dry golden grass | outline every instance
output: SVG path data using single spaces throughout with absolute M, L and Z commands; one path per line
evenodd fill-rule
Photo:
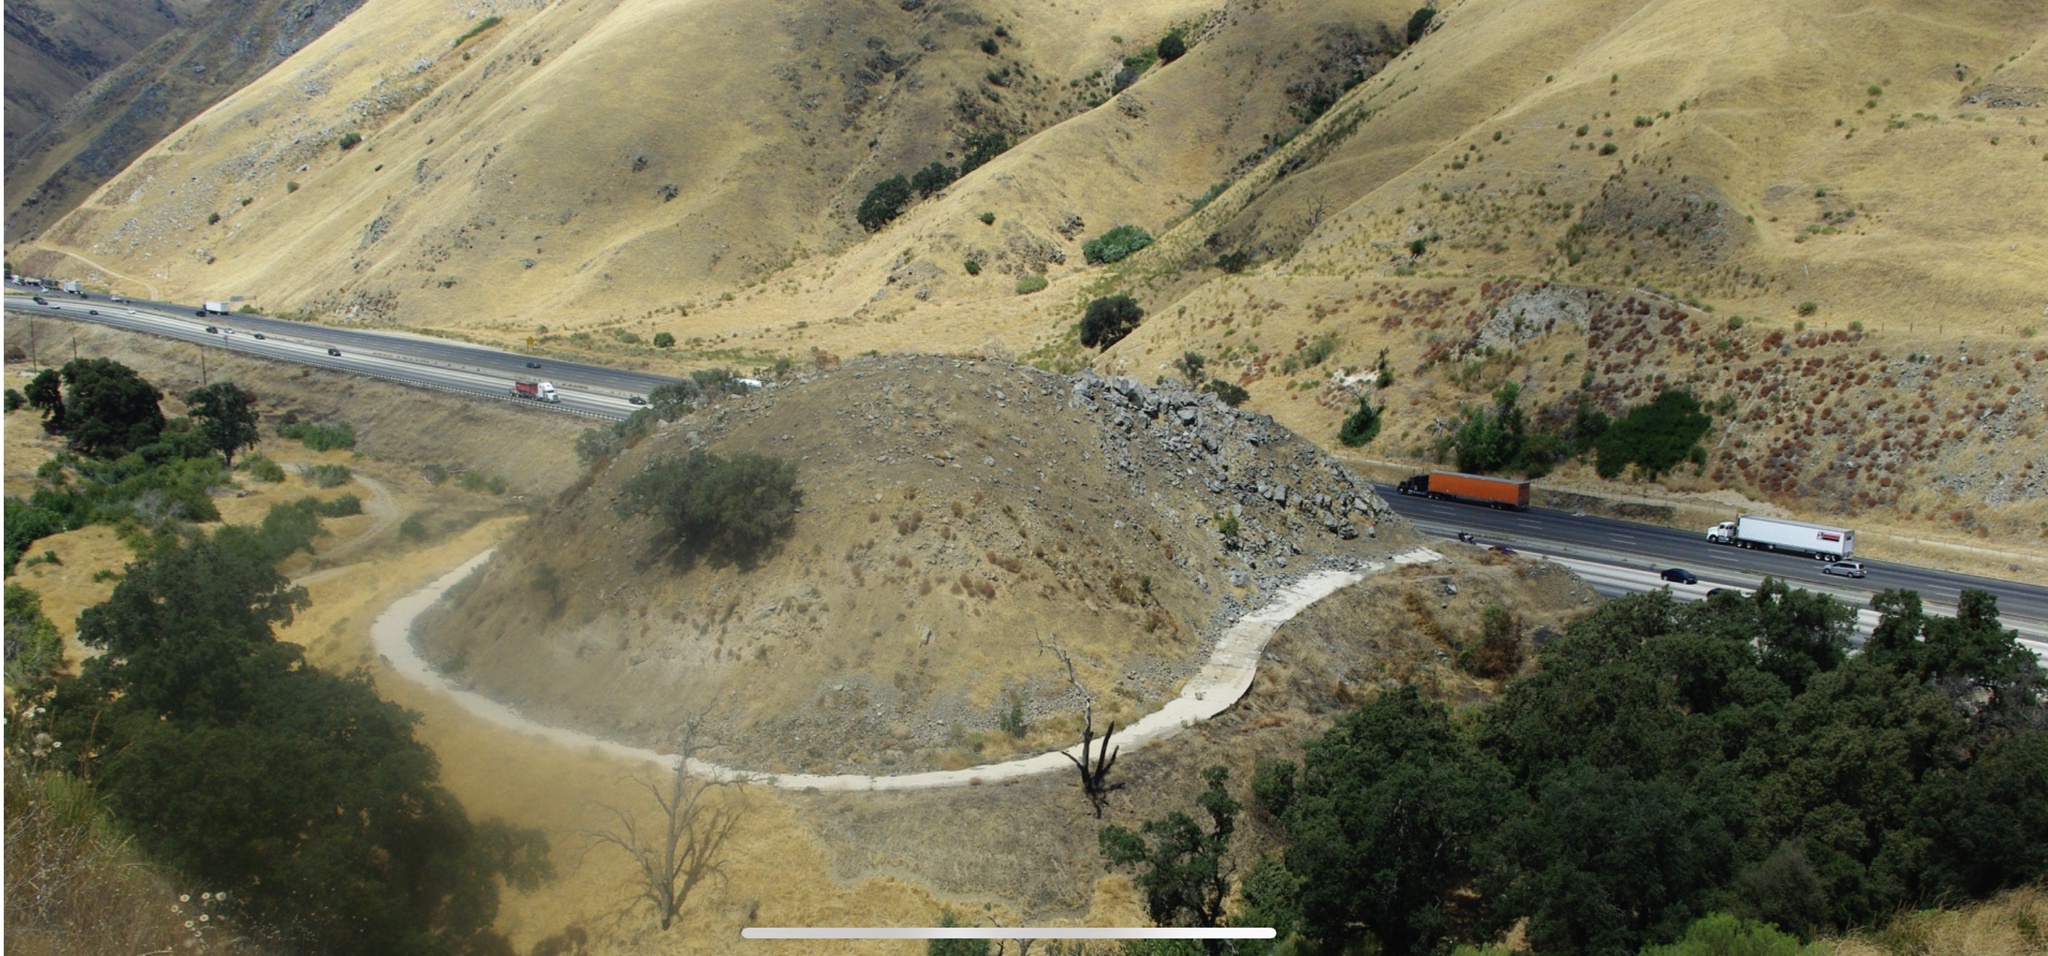
M 253 953 L 259 951 L 237 939 L 234 929 L 217 920 L 226 907 L 207 900 L 209 891 L 184 887 L 145 858 L 107 817 L 86 785 L 71 777 L 38 772 L 30 755 L 9 753 L 5 770 L 5 946 L 9 952 L 29 956 L 128 956 L 132 954 L 182 952 L 205 954 Z
M 1881 929 L 1859 931 L 1838 939 L 1823 940 L 1839 956 L 2034 956 L 2048 950 L 2048 893 L 2036 886 L 2012 890 L 1986 901 L 1949 908 L 1902 913 Z
M 2030 357 L 2047 322 L 2033 278 L 2048 255 L 2039 107 L 2048 79 L 2043 10 L 2015 0 L 1923 14 L 1906 1 L 1795 7 L 1688 0 L 1551 0 L 1447 8 L 1442 26 L 1304 129 L 1286 90 L 1317 74 L 1342 32 L 1401 25 L 1409 5 L 1378 4 L 1339 16 L 1313 3 L 1236 4 L 1202 22 L 1191 54 L 1094 110 L 1088 76 L 1203 10 L 1182 3 L 984 8 L 947 27 L 896 11 L 849 11 L 829 38 L 802 17 L 730 16 L 723 6 L 664 2 L 557 8 L 515 17 L 454 53 L 445 44 L 467 21 L 418 0 L 382 0 L 165 143 L 41 241 L 190 296 L 245 292 L 268 308 L 444 328 L 491 341 L 662 369 L 904 349 L 1089 358 L 1060 344 L 1089 295 L 1133 291 L 1154 317 L 1095 365 L 1150 379 L 1190 347 L 1251 390 L 1255 404 L 1308 436 L 1328 437 L 1356 395 L 1325 372 L 1369 365 L 1384 348 L 1397 375 L 1379 454 L 1409 458 L 1458 407 L 1512 377 L 1534 406 L 1567 398 L 1595 356 L 1602 399 L 1617 407 L 1673 382 L 1751 403 L 1766 333 L 1865 331 L 1798 355 L 1880 351 L 1893 363 L 1909 355 Z M 1848 434 L 1770 418 L 1741 430 L 1753 452 L 1715 442 L 1717 476 L 1667 482 L 1661 494 L 1730 489 L 1793 514 L 2039 553 L 2048 528 L 2039 491 L 2015 482 L 2041 439 L 2040 380 L 1991 385 L 1951 375 L 1925 393 L 1941 422 L 1893 461 Z M 1641 352 L 1565 331 L 1528 341 L 1474 375 L 1459 370 L 1471 324 L 1547 279 L 1621 298 L 1635 293 L 1687 317 Z M 941 156 L 959 129 L 954 92 L 1037 134 L 871 238 L 847 222 L 871 182 Z M 1120 221 L 1146 226 L 1160 242 L 1110 274 L 1081 264 L 1080 242 Z M 1799 451 L 1803 472 L 1742 474 L 1735 464 L 1814 433 L 1849 444 Z M 1858 478 L 1828 478 L 1815 462 L 1884 459 L 1897 489 L 1858 501 Z M 1328 331 L 1341 341 L 1323 367 L 1284 377 L 1270 366 Z M 907 64 L 905 81 L 815 64 L 871 58 L 869 38 Z M 1190 202 L 1277 138 L 1285 144 L 1192 217 Z M 2012 403 L 2010 436 L 1958 424 L 1997 402 Z M 1634 490 L 1566 469 L 1553 482 L 1612 495 Z M 611 331 L 679 336 L 670 353 L 612 340 Z M 991 58 L 972 47 L 1000 23 L 1019 44 Z M 1016 274 L 1046 268 L 1053 285 L 1030 297 L 1013 294 Z M 1224 276 L 1211 263 L 1229 250 L 1253 253 L 1249 272 Z M 76 272 L 77 263 L 21 246 L 16 261 Z M 1722 338 L 1748 341 L 1746 359 L 1719 361 Z M 331 144 L 347 128 L 368 136 L 347 154 Z M 982 75 L 1001 65 L 1017 78 L 998 88 Z M 1749 320 L 1740 337 L 1720 329 L 1730 314 Z M 611 62 L 661 64 L 622 75 Z

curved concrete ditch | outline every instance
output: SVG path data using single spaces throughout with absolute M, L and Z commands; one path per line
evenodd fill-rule
M 1391 565 L 1433 562 L 1443 555 L 1419 546 L 1357 571 L 1326 570 L 1312 573 L 1282 588 L 1268 605 L 1245 615 L 1225 631 L 1208 660 L 1174 700 L 1117 733 L 1114 744 L 1128 752 L 1162 741 L 1229 708 L 1250 689 L 1262 651 L 1280 625 L 1321 599 Z M 372 625 L 373 643 L 388 664 L 403 677 L 452 697 L 468 713 L 512 731 L 537 737 L 564 747 L 593 749 L 614 757 L 672 768 L 677 757 L 534 721 L 503 703 L 459 687 L 429 666 L 419 655 L 410 638 L 413 622 L 455 585 L 481 567 L 494 554 L 494 548 L 480 554 L 389 607 Z M 720 779 L 740 779 L 790 790 L 861 791 L 927 789 L 997 783 L 1071 768 L 1066 752 L 1079 757 L 1080 745 L 1071 748 L 966 769 L 889 775 L 843 774 L 774 774 L 743 770 L 692 758 L 686 768 L 692 774 Z

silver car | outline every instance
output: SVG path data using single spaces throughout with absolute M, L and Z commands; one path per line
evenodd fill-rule
M 1862 578 L 1866 576 L 1866 569 L 1859 561 L 1836 561 L 1825 566 L 1822 570 L 1824 574 L 1840 575 L 1855 578 Z

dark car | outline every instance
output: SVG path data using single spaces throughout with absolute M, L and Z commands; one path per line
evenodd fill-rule
M 40 305 L 48 305 L 47 299 L 40 295 L 33 296 L 34 303 Z
M 638 406 L 643 406 L 647 404 L 647 400 L 644 396 L 634 395 L 628 398 L 629 403 Z
M 1822 570 L 1823 574 L 1840 575 L 1855 578 L 1862 578 L 1866 576 L 1866 569 L 1859 561 L 1836 561 L 1825 566 Z
M 218 334 L 219 330 L 218 327 L 209 325 L 205 329 L 206 333 Z
M 1724 593 L 1731 593 L 1732 589 L 1720 587 L 1710 589 L 1705 596 L 1710 599 Z
M 1493 545 L 1488 550 L 1492 553 L 1508 556 L 1513 556 L 1517 554 L 1516 550 L 1504 545 Z
M 327 349 L 327 354 L 330 356 L 339 357 L 343 353 L 337 348 L 331 347 Z
M 533 369 L 539 369 L 542 367 L 541 363 L 534 361 L 528 361 L 524 363 L 526 368 Z
M 253 338 L 258 340 L 262 340 L 266 339 L 265 333 L 253 333 Z
M 89 315 L 97 316 L 99 313 L 97 309 L 89 309 L 88 311 Z
M 1661 572 L 1660 576 L 1663 581 L 1692 585 L 1698 583 L 1697 577 L 1687 570 L 1680 568 L 1668 568 Z

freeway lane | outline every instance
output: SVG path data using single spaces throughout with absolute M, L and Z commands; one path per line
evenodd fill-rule
M 1753 588 L 1768 574 L 1804 588 L 1829 592 L 1854 606 L 1864 607 L 1875 593 L 1888 589 L 1915 589 L 1932 610 L 1952 612 L 1962 588 L 1982 589 L 1997 595 L 2002 619 L 2032 641 L 2048 641 L 2048 587 L 1858 558 L 1867 566 L 1868 578 L 1852 579 L 1821 574 L 1825 562 L 1796 556 L 1707 543 L 1704 528 L 1694 532 L 1541 508 L 1517 512 L 1398 494 L 1391 485 L 1375 486 L 1392 507 L 1424 532 L 1450 537 L 1461 531 L 1471 532 L 1485 544 L 1506 544 L 1520 551 L 1650 573 L 1673 567 L 1685 568 L 1703 579 L 1698 587 L 1673 586 L 1676 593 L 1701 592 L 1715 584 Z M 1601 590 L 1613 594 L 1620 582 Z
M 41 308 L 9 289 L 8 310 L 63 316 L 274 358 L 510 401 L 509 382 L 516 378 L 548 377 L 563 391 L 563 403 L 545 408 L 619 420 L 634 410 L 623 396 L 644 394 L 667 379 L 600 366 L 544 361 L 541 371 L 524 368 L 529 357 L 478 346 L 401 333 L 334 328 L 245 315 L 196 317 L 193 307 L 159 303 L 114 303 L 55 295 Z M 1581 562 L 1596 562 L 1618 572 L 1683 567 L 1713 582 L 1753 588 L 1766 574 L 1832 593 L 1860 607 L 1880 589 L 1916 589 L 1933 608 L 1952 609 L 1963 588 L 1981 588 L 1997 595 L 2002 616 L 2031 639 L 2048 639 L 2048 587 L 1884 562 L 1865 561 L 1870 577 L 1858 581 L 1820 575 L 1821 562 L 1787 555 L 1707 544 L 1702 530 L 1680 530 L 1540 508 L 1521 513 L 1400 495 L 1384 484 L 1377 491 L 1422 531 L 1447 536 L 1469 530 L 1492 542 Z M 242 335 L 205 334 L 206 324 L 238 329 Z M 325 354 L 331 346 L 344 352 L 339 358 Z M 254 340 L 250 333 L 265 332 L 266 340 Z M 1611 594 L 1619 583 L 1603 585 Z
M 542 378 L 555 382 L 563 398 L 559 404 L 530 403 L 549 409 L 614 419 L 626 417 L 635 408 L 625 396 L 638 395 L 667 380 L 634 372 L 591 377 L 583 372 L 593 366 L 544 362 L 540 370 L 524 368 L 527 357 L 464 345 L 455 347 L 431 338 L 339 330 L 244 315 L 199 317 L 139 304 L 47 296 L 48 305 L 38 306 L 24 296 L 8 295 L 5 307 L 10 311 L 84 320 L 245 354 L 383 378 L 414 385 L 513 401 L 509 393 L 512 380 Z M 62 347 L 53 339 L 45 350 Z M 330 347 L 342 353 L 338 356 L 328 354 Z M 219 333 L 204 331 L 211 324 Z

